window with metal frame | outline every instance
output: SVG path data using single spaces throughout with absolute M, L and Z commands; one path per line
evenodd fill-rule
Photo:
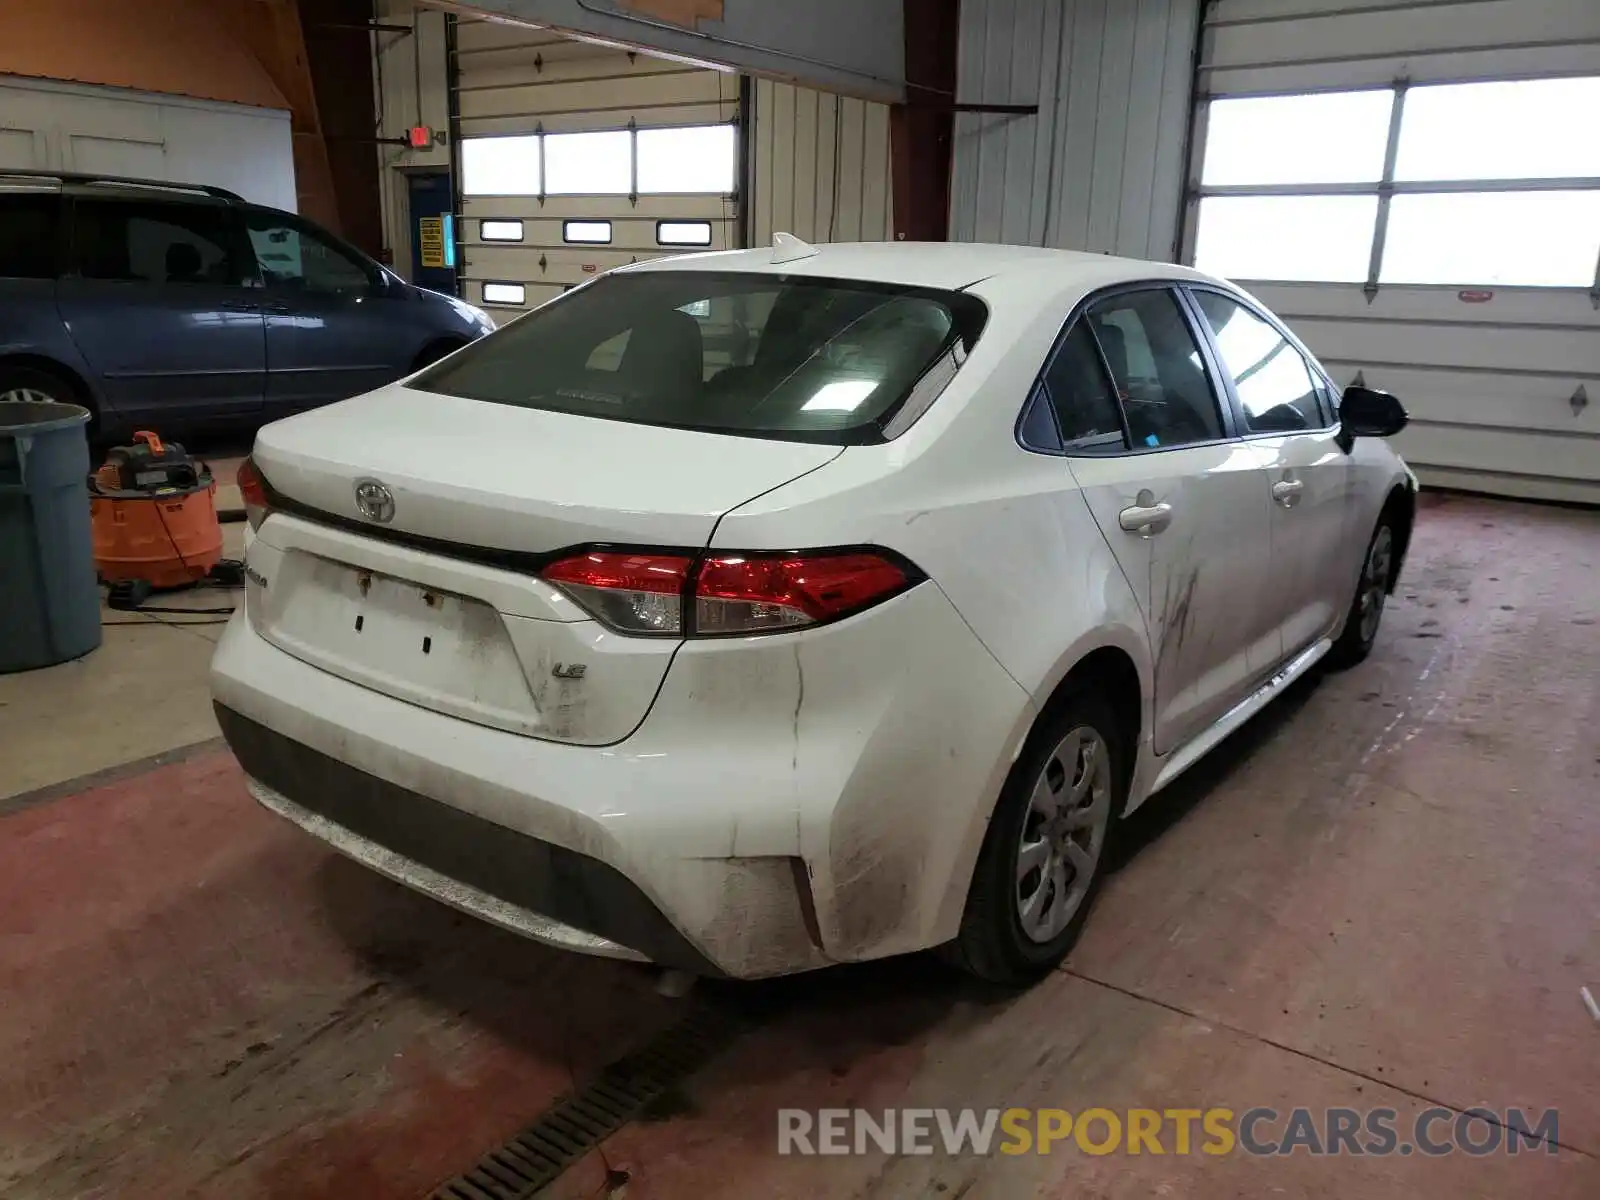
M 1206 138 L 1196 200 L 1193 256 L 1196 266 L 1223 276 L 1266 281 L 1362 282 L 1370 295 L 1382 284 L 1410 284 L 1587 287 L 1600 285 L 1600 141 L 1574 132 L 1579 115 L 1600 111 L 1600 77 L 1417 85 L 1319 94 L 1218 99 L 1206 111 Z
M 590 244 L 607 245 L 613 241 L 612 222 L 608 220 L 573 219 L 563 221 L 562 232 L 564 242 L 571 244 Z
M 710 246 L 712 242 L 712 223 L 707 220 L 692 221 L 676 220 L 661 220 L 656 222 L 656 240 L 658 245 L 664 246 L 701 247 Z
M 541 153 L 541 137 L 533 135 L 475 137 L 462 139 L 460 146 L 462 191 L 464 195 L 540 195 L 542 186 Z
M 524 222 L 520 220 L 505 219 L 501 220 L 485 219 L 479 222 L 479 236 L 481 241 L 520 242 L 524 240 Z
M 487 281 L 482 284 L 483 303 L 496 305 L 519 306 L 526 303 L 526 287 L 519 283 Z

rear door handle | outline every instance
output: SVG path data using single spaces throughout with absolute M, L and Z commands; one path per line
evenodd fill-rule
M 1304 483 L 1299 480 L 1285 479 L 1273 484 L 1271 490 L 1274 500 L 1284 507 L 1291 507 L 1295 505 L 1304 489 Z
M 290 307 L 288 303 L 279 301 L 267 303 L 261 306 L 265 312 L 282 315 L 290 313 Z
M 238 302 L 224 302 L 221 306 L 224 311 L 238 313 L 259 313 L 259 306 L 252 302 L 236 301 Z
M 1136 505 L 1123 509 L 1119 514 L 1119 525 L 1124 531 L 1148 537 L 1160 532 L 1170 524 L 1173 510 L 1170 504 L 1163 502 L 1151 505 Z

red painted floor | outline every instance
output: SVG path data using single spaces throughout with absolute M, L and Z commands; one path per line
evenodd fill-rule
M 1578 1000 L 1579 985 L 1600 985 L 1600 517 L 1569 511 L 1456 499 L 1430 507 L 1374 661 L 1304 687 L 1133 820 L 1126 855 L 1068 969 L 1020 997 L 985 996 L 920 958 L 714 994 L 770 1007 L 768 1016 L 651 1120 L 625 1129 L 551 1189 L 557 1197 L 605 1196 L 607 1167 L 628 1172 L 627 1198 L 1236 1196 L 1600 1198 L 1600 1029 Z M 0 817 L 0 1193 L 8 1197 L 414 1197 L 469 1164 L 579 1079 L 667 1024 L 685 1003 L 659 998 L 643 970 L 553 953 L 452 913 L 337 858 L 250 803 L 224 750 Z M 1433 1105 L 1559 1107 L 1562 1149 L 1554 1156 L 1307 1158 L 1106 1156 L 778 1158 L 775 1110 L 832 1106 L 1393 1107 L 1405 1115 Z

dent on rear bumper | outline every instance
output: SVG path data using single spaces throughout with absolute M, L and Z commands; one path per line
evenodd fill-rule
M 649 715 L 632 737 L 613 747 L 584 747 L 545 742 L 446 717 L 364 689 L 302 663 L 261 639 L 241 617 L 229 624 L 213 662 L 213 691 L 219 703 L 311 748 L 399 786 L 608 864 L 631 880 L 702 955 L 730 976 L 755 977 L 922 948 L 953 936 L 993 799 L 1031 714 L 1026 695 L 983 648 L 935 585 L 925 584 L 866 614 L 816 630 L 767 638 L 685 643 Z

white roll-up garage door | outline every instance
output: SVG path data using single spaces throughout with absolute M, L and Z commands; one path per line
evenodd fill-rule
M 1584 0 L 1217 0 L 1206 13 L 1184 250 L 1198 266 L 1240 280 L 1295 326 L 1342 384 L 1355 379 L 1397 393 L 1413 416 L 1396 443 L 1426 482 L 1500 494 L 1600 502 L 1600 2 Z
M 462 193 L 463 296 L 488 308 L 501 323 L 614 266 L 661 255 L 737 246 L 739 77 L 734 74 L 563 37 L 531 27 L 462 19 L 456 30 L 458 153 Z

